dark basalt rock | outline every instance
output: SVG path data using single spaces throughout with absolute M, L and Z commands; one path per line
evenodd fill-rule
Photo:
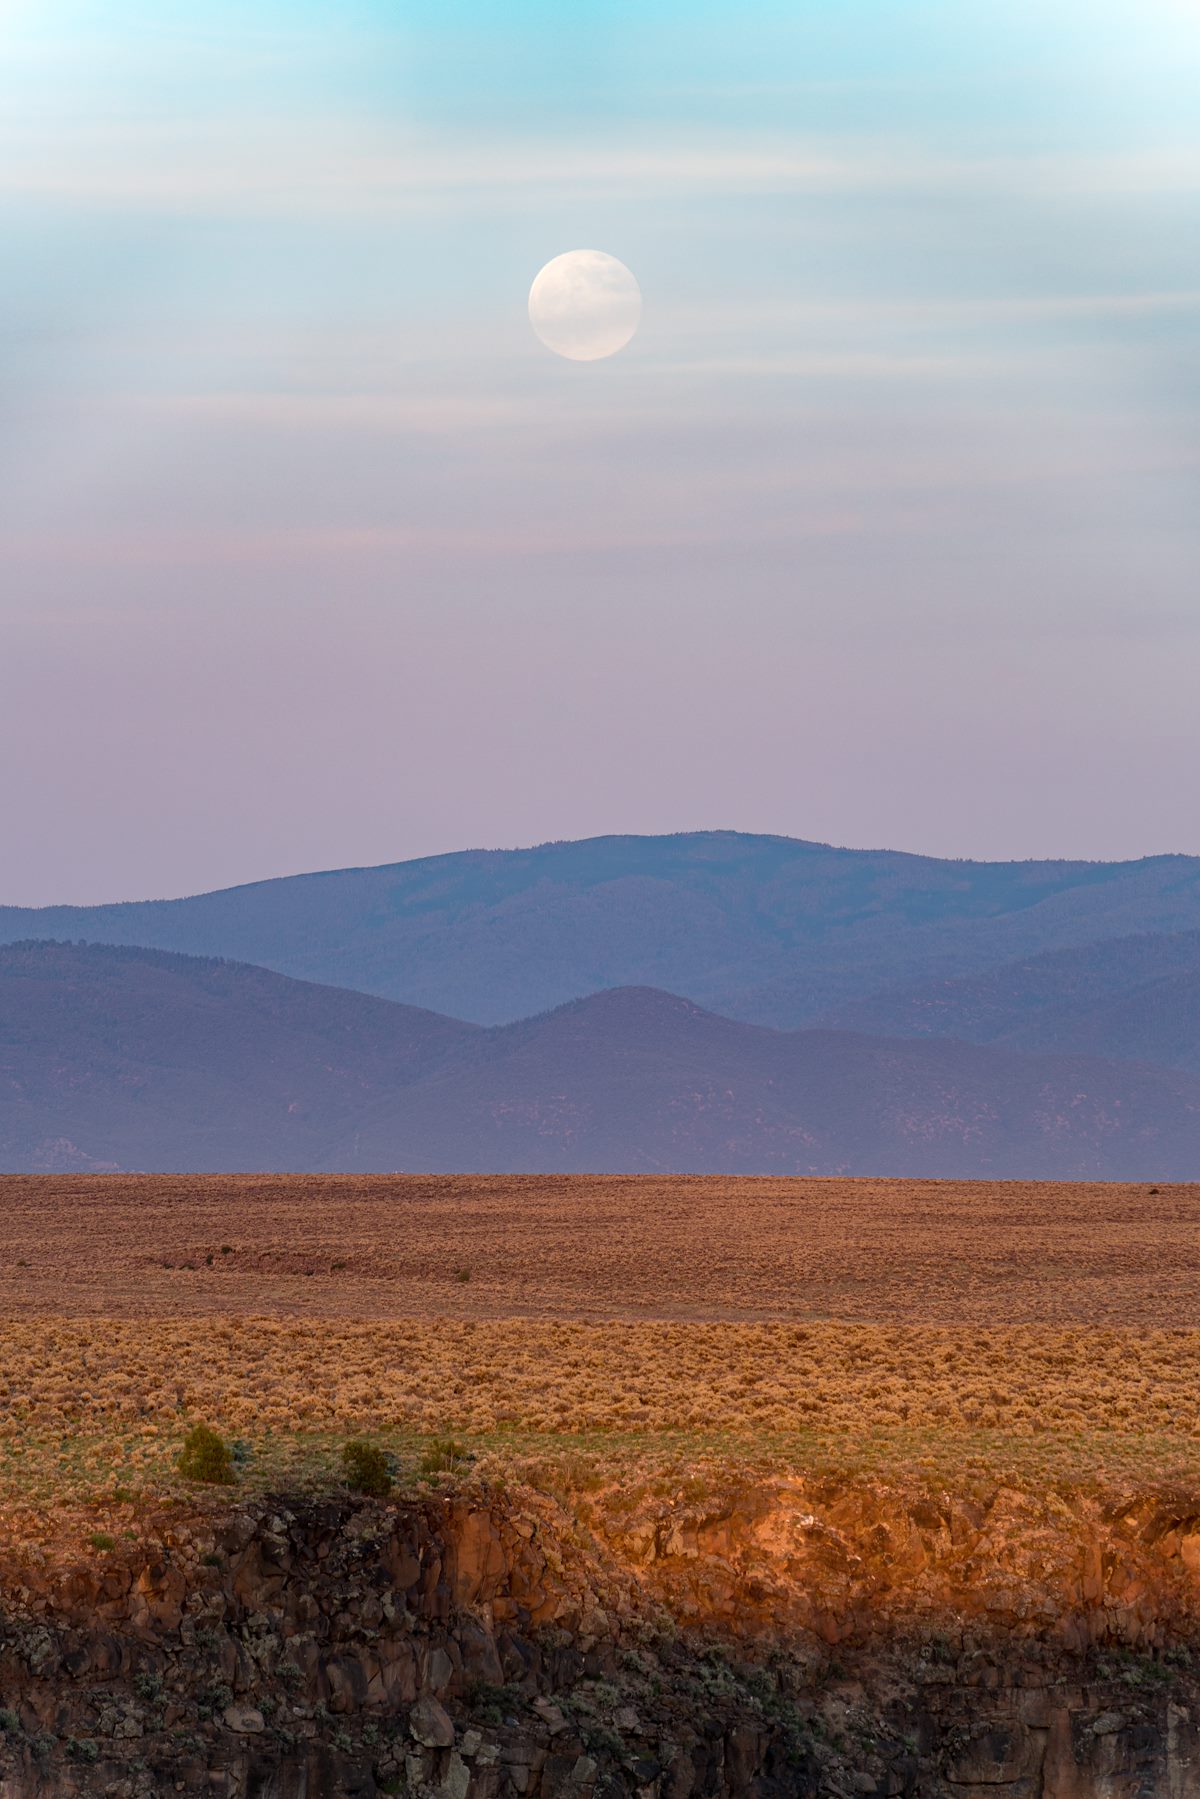
M 1073 1648 L 1061 1620 L 1013 1619 L 957 1626 L 808 1631 L 784 1620 L 773 1640 L 760 1613 L 741 1635 L 721 1616 L 678 1626 L 648 1580 L 584 1542 L 548 1500 L 428 1496 L 387 1505 L 286 1499 L 241 1506 L 222 1519 L 157 1524 L 154 1541 L 100 1564 L 40 1577 L 27 1569 L 0 1584 L 0 1799 L 143 1799 L 174 1792 L 214 1799 L 357 1799 L 392 1792 L 455 1799 L 848 1799 L 855 1794 L 954 1799 L 1200 1799 L 1200 1665 L 1184 1642 L 1146 1652 Z

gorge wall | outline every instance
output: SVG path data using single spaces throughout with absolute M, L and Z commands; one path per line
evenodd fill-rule
M 1200 1799 L 1200 1499 L 1162 1491 L 1123 1501 L 997 1488 L 974 1497 L 795 1479 L 748 1490 L 556 1499 L 524 1489 L 437 1490 L 382 1503 L 337 1494 L 165 1509 L 119 1537 L 0 1555 L 0 1799 L 187 1794 L 222 1799 L 318 1799 L 396 1791 L 446 1799 L 697 1799 L 728 1795 L 912 1795 L 928 1799 Z

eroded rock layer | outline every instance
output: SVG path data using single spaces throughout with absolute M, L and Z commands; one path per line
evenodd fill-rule
M 444 1799 L 707 1799 L 707 1795 L 912 1795 L 930 1799 L 1200 1799 L 1200 1506 L 1162 1492 L 1130 1504 L 999 1490 L 971 1499 L 794 1480 L 744 1492 L 569 1507 L 530 1491 L 430 1493 L 393 1502 L 279 1497 L 189 1517 L 165 1512 L 119 1542 L 96 1538 L 87 1560 L 11 1556 L 0 1574 L 0 1799 L 103 1794 L 122 1799 L 176 1792 L 226 1799 L 304 1799 L 398 1791 Z

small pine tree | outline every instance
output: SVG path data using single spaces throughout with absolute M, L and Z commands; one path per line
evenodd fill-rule
M 384 1451 L 364 1440 L 353 1440 L 344 1445 L 341 1454 L 347 1484 L 355 1491 L 374 1497 L 386 1497 L 391 1490 L 392 1481 L 388 1458 Z
M 208 1425 L 202 1423 L 194 1426 L 186 1438 L 178 1460 L 179 1471 L 187 1479 L 210 1484 L 231 1485 L 236 1481 L 231 1451 L 220 1435 Z

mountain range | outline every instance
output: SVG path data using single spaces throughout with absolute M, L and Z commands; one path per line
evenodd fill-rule
M 234 959 L 487 1024 L 509 1022 L 606 988 L 636 984 L 659 987 L 729 1016 L 788 1030 L 816 1024 L 851 1002 L 897 986 L 975 975 L 1008 962 L 1133 934 L 1200 931 L 1200 857 L 1164 856 L 1126 863 L 946 861 L 889 851 L 858 851 L 778 837 L 712 832 L 660 837 L 609 837 L 508 851 L 470 851 L 385 866 L 288 877 L 183 899 L 91 907 L 0 908 L 0 943 L 32 939 L 88 940 Z
M 1130 863 L 962 863 L 723 832 L 661 838 L 607 838 L 292 877 L 180 900 L 0 911 L 0 1125 L 1 1168 L 657 1170 L 1190 1179 L 1200 1170 L 1200 859 L 1169 855 Z
M 303 982 L 252 966 L 129 948 L 36 942 L 0 949 L 0 1170 L 607 1171 L 1187 1179 L 1200 1167 L 1200 1075 L 1080 1056 L 1047 1056 L 950 1040 L 903 1040 L 832 1030 L 785 1032 L 726 1019 L 657 989 L 614 988 L 514 1024 L 484 1028 L 374 997 Z

